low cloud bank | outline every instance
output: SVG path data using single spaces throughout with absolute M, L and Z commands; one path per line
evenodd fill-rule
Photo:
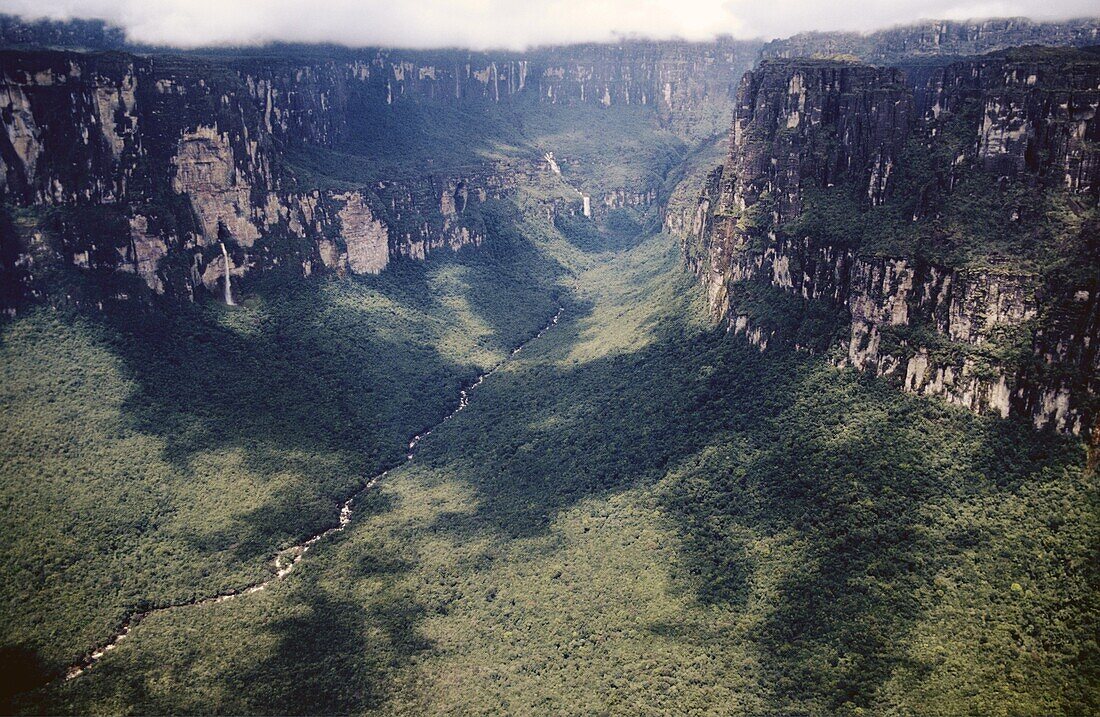
M 0 10 L 30 19 L 101 19 L 124 28 L 132 42 L 183 47 L 254 44 L 276 41 L 337 43 L 354 46 L 393 46 L 415 48 L 453 47 L 522 49 L 535 45 L 614 40 L 621 37 L 709 39 L 722 34 L 743 38 L 775 38 L 805 31 L 855 30 L 868 31 L 927 18 L 963 20 L 969 18 L 1025 16 L 1038 20 L 1055 20 L 1096 14 L 1095 0 L 974 0 L 855 0 L 827 2 L 804 0 L 239 0 L 0 0 Z

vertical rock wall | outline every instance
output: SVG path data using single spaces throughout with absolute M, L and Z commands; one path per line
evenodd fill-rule
M 71 290 L 49 285 L 56 263 L 104 273 L 133 274 L 151 291 L 191 297 L 198 288 L 218 295 L 224 264 L 219 244 L 226 244 L 234 277 L 273 270 L 304 274 L 321 269 L 375 274 L 397 256 L 423 259 L 433 251 L 479 244 L 485 235 L 477 204 L 513 191 L 514 180 L 500 176 L 491 162 L 453 177 L 433 175 L 377 183 L 352 192 L 302 192 L 282 160 L 288 142 L 327 142 L 344 122 L 334 106 L 340 102 L 340 85 L 317 72 L 286 70 L 281 79 L 297 83 L 291 88 L 189 60 L 161 57 L 139 58 L 117 53 L 0 52 L 0 199 L 25 219 L 0 223 L 5 278 L 23 289 L 4 293 L 8 311 L 24 299 L 54 295 L 80 300 Z M 130 296 L 136 291 L 123 280 L 99 282 L 116 296 Z
M 842 236 L 816 236 L 801 223 L 807 191 L 823 193 L 859 210 L 848 221 L 860 221 L 893 196 L 914 198 L 918 209 L 911 220 L 919 222 L 925 188 L 895 184 L 898 162 L 920 156 L 905 149 L 915 136 L 925 143 L 947 128 L 961 133 L 960 152 L 940 173 L 951 192 L 954 168 L 976 168 L 998 182 L 1017 182 L 1038 196 L 1065 202 L 1063 232 L 1087 237 L 1100 192 L 1098 161 L 1100 64 L 1083 55 L 1046 56 L 1033 52 L 1011 52 L 924 70 L 907 79 L 899 70 L 820 61 L 766 62 L 745 78 L 739 95 L 727 161 L 708 178 L 690 221 L 678 216 L 668 226 L 680 232 L 687 263 L 705 284 L 713 312 L 759 347 L 802 340 L 816 304 L 834 307 L 845 317 L 831 354 L 836 362 L 887 377 L 908 392 L 939 396 L 976 412 L 1028 416 L 1035 425 L 1072 433 L 1087 432 L 1097 412 L 1096 395 L 1100 387 L 1098 266 L 1075 272 L 1072 286 L 1060 284 L 1062 274 L 967 264 L 952 265 L 921 255 L 868 253 Z M 776 321 L 754 312 L 742 298 L 749 285 L 801 299 L 803 308 L 796 336 L 783 336 Z

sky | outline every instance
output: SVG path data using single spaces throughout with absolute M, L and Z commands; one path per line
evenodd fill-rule
M 31 19 L 96 18 L 123 27 L 132 42 L 185 47 L 232 44 L 260 44 L 273 41 L 322 42 L 364 46 L 376 45 L 415 48 L 460 47 L 475 49 L 523 49 L 534 45 L 613 40 L 624 37 L 709 39 L 721 34 L 742 38 L 776 38 L 811 30 L 870 30 L 927 19 L 954 19 L 1023 16 L 1044 20 L 1098 15 L 1097 0 L 513 0 L 0 0 L 0 11 Z

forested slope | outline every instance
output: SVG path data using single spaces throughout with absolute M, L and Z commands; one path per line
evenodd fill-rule
M 327 713 L 647 712 L 1032 713 L 1082 713 L 1096 710 L 1095 603 L 1096 479 L 1082 474 L 1083 450 L 1075 440 L 1036 432 L 1024 422 L 985 418 L 927 399 L 900 396 L 887 384 L 789 350 L 764 354 L 710 326 L 691 278 L 677 270 L 676 246 L 660 235 L 607 254 L 585 254 L 549 234 L 542 249 L 573 271 L 563 321 L 476 389 L 469 408 L 425 440 L 415 461 L 389 475 L 365 501 L 363 517 L 310 557 L 294 578 L 244 600 L 154 616 L 90 673 L 23 702 L 52 712 L 189 711 Z
M 310 48 L 138 55 L 27 49 L 0 52 L 8 92 L 0 246 L 6 316 L 0 322 L 0 670 L 5 676 L 0 711 L 61 714 L 1089 714 L 1099 712 L 1097 474 L 1086 469 L 1087 432 L 1016 409 L 977 415 L 936 395 L 904 393 L 880 366 L 963 324 L 938 294 L 884 277 L 904 248 L 927 279 L 933 264 L 964 272 L 996 258 L 982 306 L 1033 306 L 1006 274 L 1044 275 L 1074 321 L 1096 315 L 1097 293 L 1078 298 L 1095 270 L 1093 181 L 1066 190 L 1059 159 L 1034 183 L 996 180 L 1001 161 L 1038 162 L 1023 143 L 997 145 L 995 166 L 953 160 L 983 116 L 971 103 L 926 125 L 929 134 L 907 139 L 906 103 L 919 101 L 896 70 L 855 66 L 846 59 L 775 61 L 757 75 L 755 101 L 735 108 L 748 150 L 720 162 L 743 45 L 639 44 L 550 48 L 527 58 L 463 52 L 376 53 Z M 991 333 L 975 318 L 972 331 L 925 346 L 934 360 L 1022 360 L 1030 333 Z M 1000 82 L 1003 68 L 1073 66 L 1079 80 L 1098 66 L 1088 53 L 1034 50 L 979 61 Z M 226 602 L 211 599 L 272 579 L 276 554 L 340 524 L 342 504 L 355 495 L 350 523 L 316 543 L 292 574 Z M 1078 178 L 1094 176 L 1093 118 L 1070 113 L 1066 156 Z M 854 312 L 876 335 L 876 362 L 844 360 L 853 341 Z M 920 77 L 955 82 L 971 100 L 989 90 L 944 61 Z M 108 643 L 116 646 L 73 680 L 63 675 Z M 895 52 L 899 35 L 869 43 L 867 53 Z M 63 131 L 46 121 L 52 110 L 79 120 Z M 1018 73 L 1026 98 L 1049 90 Z M 892 195 L 873 167 L 907 184 Z M 1046 98 L 1096 91 L 1055 85 Z M 119 642 L 128 619 L 148 614 Z M 956 45 L 973 38 L 941 27 Z

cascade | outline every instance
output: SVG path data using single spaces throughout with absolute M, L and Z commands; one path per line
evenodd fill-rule
M 224 243 L 220 242 L 224 263 L 224 300 L 227 305 L 232 306 L 236 305 L 232 297 L 230 278 L 230 264 L 227 250 Z

